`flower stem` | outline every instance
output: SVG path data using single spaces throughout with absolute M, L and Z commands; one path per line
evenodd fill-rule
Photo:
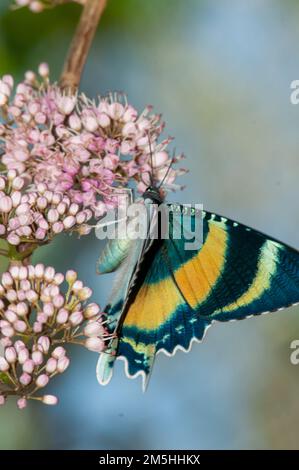
M 107 0 L 86 0 L 83 10 L 68 53 L 60 80 L 60 86 L 64 89 L 70 89 L 74 91 L 78 88 L 83 70 L 88 54 L 93 39 L 100 19 L 106 5 Z

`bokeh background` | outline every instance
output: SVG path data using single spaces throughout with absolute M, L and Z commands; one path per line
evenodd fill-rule
M 290 104 L 290 81 L 299 78 L 299 3 L 294 0 L 162 0 L 110 0 L 96 38 L 82 82 L 82 89 L 91 97 L 112 90 L 126 91 L 130 101 L 140 109 L 150 103 L 164 115 L 167 125 L 166 132 L 176 137 L 175 147 L 189 156 L 186 164 L 191 172 L 181 181 L 187 185 L 186 191 L 171 196 L 172 200 L 203 202 L 205 207 L 253 226 L 299 248 L 298 178 L 299 174 L 299 107 Z M 139 381 L 125 379 L 122 363 L 118 364 L 114 378 L 107 388 L 98 387 L 95 376 L 96 355 L 74 348 L 72 365 L 65 375 L 54 380 L 53 389 L 60 397 L 60 405 L 53 409 L 33 403 L 25 411 L 19 412 L 13 403 L 0 409 L 0 449 L 248 449 L 295 449 L 299 447 L 299 367 L 290 363 L 290 342 L 299 338 L 299 309 L 293 308 L 276 314 L 234 323 L 213 325 L 202 345 L 195 345 L 189 354 L 178 353 L 173 359 L 158 356 L 148 391 L 143 395 Z M 69 5 L 38 15 L 22 10 L 12 13 L 7 10 L 8 1 L 0 0 L 0 73 L 12 73 L 19 79 L 26 69 L 35 69 L 40 61 L 49 61 L 54 79 L 58 78 L 65 54 L 80 11 L 76 5 Z M 94 299 L 104 306 L 112 277 L 98 278 L 95 273 L 95 262 L 101 248 L 98 240 L 92 235 L 81 240 L 62 236 L 34 257 L 63 271 L 70 267 L 77 269 L 82 279 L 94 289 Z

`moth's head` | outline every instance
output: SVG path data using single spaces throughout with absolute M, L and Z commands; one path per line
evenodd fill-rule
M 150 199 L 153 203 L 157 204 L 161 204 L 163 201 L 164 200 L 163 193 L 160 188 L 150 185 L 146 190 L 143 195 L 143 200 Z

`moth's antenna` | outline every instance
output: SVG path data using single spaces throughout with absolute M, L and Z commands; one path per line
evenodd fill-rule
M 150 183 L 152 187 L 154 184 L 153 177 L 154 171 L 153 160 L 153 156 L 151 143 L 150 136 L 149 132 L 147 133 L 148 137 L 149 144 L 150 158 L 150 164 L 151 168 L 150 179 Z

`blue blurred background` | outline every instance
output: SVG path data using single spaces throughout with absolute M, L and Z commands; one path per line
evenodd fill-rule
M 176 137 L 176 148 L 188 155 L 187 166 L 191 172 L 181 181 L 187 185 L 186 191 L 171 196 L 172 200 L 202 202 L 206 208 L 242 221 L 299 248 L 298 176 L 299 128 L 299 106 L 290 105 L 290 81 L 299 78 L 299 3 L 294 0 L 221 0 L 147 0 L 110 0 L 96 38 L 82 82 L 82 89 L 91 97 L 112 90 L 126 91 L 131 102 L 141 110 L 147 104 L 153 104 L 156 111 L 162 112 L 167 124 L 166 132 Z M 158 356 L 148 391 L 143 395 L 139 381 L 125 379 L 122 363 L 118 364 L 113 380 L 107 388 L 98 387 L 95 376 L 96 355 L 84 350 L 72 349 L 72 365 L 65 375 L 54 381 L 52 391 L 60 395 L 60 404 L 55 409 L 32 404 L 24 411 L 18 411 L 13 403 L 0 409 L 0 449 L 195 449 L 298 448 L 299 400 L 299 368 L 290 364 L 290 342 L 299 337 L 299 309 L 294 308 L 268 316 L 235 323 L 214 325 L 201 345 L 195 345 L 189 354 L 178 353 L 173 359 Z M 12 73 L 19 79 L 26 69 L 35 69 L 40 61 L 49 61 L 54 79 L 58 78 L 66 51 L 80 11 L 79 7 L 71 4 L 36 16 L 24 10 L 13 13 L 7 10 L 7 1 L 2 0 L 0 8 L 0 73 Z M 81 278 L 94 289 L 94 299 L 104 306 L 112 277 L 97 278 L 94 264 L 102 246 L 93 234 L 80 240 L 62 236 L 47 248 L 43 248 L 35 258 L 64 271 L 70 267 L 78 270 Z

